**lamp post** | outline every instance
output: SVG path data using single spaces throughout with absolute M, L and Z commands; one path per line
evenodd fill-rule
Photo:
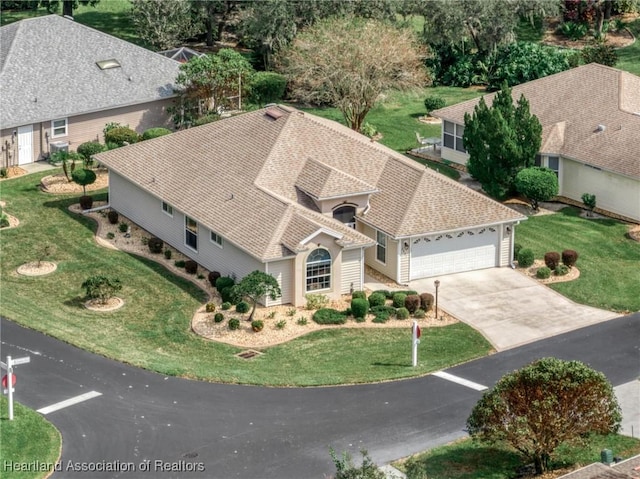
M 435 289 L 435 317 L 437 320 L 438 316 L 438 291 L 440 283 L 439 279 L 434 281 Z

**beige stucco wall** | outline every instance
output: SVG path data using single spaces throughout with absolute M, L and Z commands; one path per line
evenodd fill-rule
M 341 206 L 351 205 L 356 207 L 357 214 L 359 213 L 365 208 L 368 203 L 370 195 L 355 195 L 348 198 L 341 198 L 321 201 L 317 201 L 316 204 L 322 213 L 328 215 L 332 215 L 333 210 Z
M 561 178 L 560 195 L 567 197 L 580 202 L 583 193 L 595 194 L 598 208 L 628 217 L 640 221 L 640 181 L 602 170 L 598 170 L 575 161 L 563 158 L 563 173 Z

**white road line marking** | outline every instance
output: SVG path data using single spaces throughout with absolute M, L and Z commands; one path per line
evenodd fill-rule
M 102 395 L 103 394 L 96 391 L 90 391 L 90 392 L 59 402 L 43 408 L 36 411 L 44 415 L 85 401 Z
M 462 385 L 478 391 L 483 391 L 489 389 L 485 386 L 447 373 L 442 371 L 439 371 L 431 374 L 435 375 L 434 376 Z

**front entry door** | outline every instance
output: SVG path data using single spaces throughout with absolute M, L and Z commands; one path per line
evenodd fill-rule
M 26 125 L 18 128 L 18 165 L 28 164 L 33 162 L 33 125 Z

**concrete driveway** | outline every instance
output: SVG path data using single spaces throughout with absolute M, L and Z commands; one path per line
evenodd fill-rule
M 493 268 L 482 270 L 412 281 L 409 285 L 410 289 L 420 292 L 435 292 L 434 280 L 440 280 L 438 299 L 440 306 L 455 317 L 478 330 L 500 351 L 607 320 L 619 316 L 617 313 L 577 304 L 537 281 L 509 268 Z

